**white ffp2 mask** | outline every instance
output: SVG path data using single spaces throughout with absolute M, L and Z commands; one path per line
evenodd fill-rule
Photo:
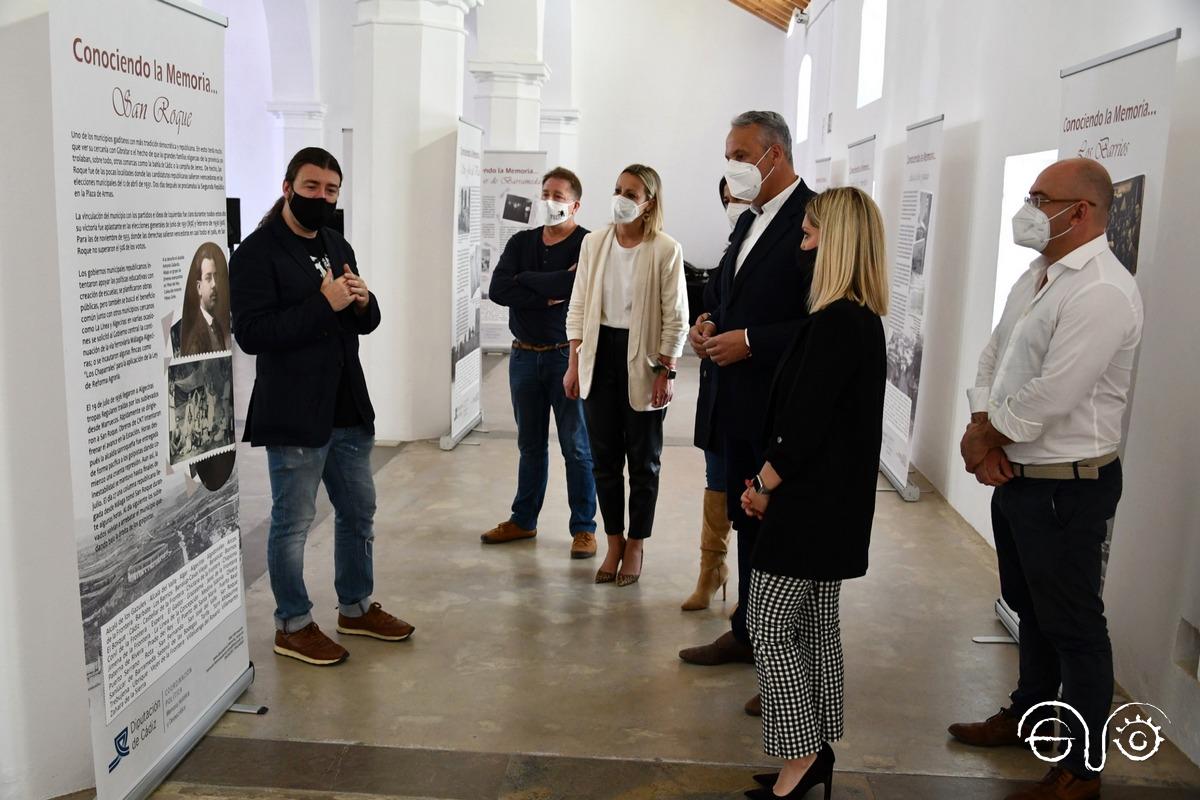
M 1069 232 L 1070 228 L 1055 236 L 1050 236 L 1050 221 L 1071 210 L 1074 205 L 1068 207 L 1053 217 L 1048 217 L 1041 209 L 1025 202 L 1012 219 L 1013 239 L 1014 243 L 1041 252 L 1046 248 L 1051 240 Z
M 761 190 L 763 181 L 773 173 L 774 165 L 765 177 L 758 171 L 758 165 L 767 154 L 768 150 L 753 164 L 736 161 L 731 159 L 727 160 L 725 175 L 730 195 L 741 200 L 752 201 L 756 198 Z
M 632 200 L 622 195 L 614 195 L 612 201 L 612 218 L 615 224 L 630 223 L 638 218 L 641 208 L 647 203 L 637 204 Z
M 740 216 L 746 211 L 750 209 L 750 203 L 730 202 L 725 209 L 731 229 L 735 227 Z

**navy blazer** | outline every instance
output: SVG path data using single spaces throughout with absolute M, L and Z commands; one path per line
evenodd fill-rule
M 730 237 L 730 242 L 705 295 L 705 304 L 719 333 L 745 328 L 748 332 L 752 354 L 751 358 L 716 370 L 716 391 L 697 405 L 696 446 L 717 451 L 724 436 L 757 444 L 762 434 L 763 418 L 776 368 L 807 315 L 807 304 L 816 251 L 802 251 L 799 246 L 803 235 L 801 224 L 808 201 L 816 195 L 801 181 L 752 248 L 740 270 L 734 268 L 743 241 L 755 218 L 752 211 L 743 212 Z
M 247 237 L 230 258 L 231 307 L 235 339 L 245 353 L 256 355 L 256 377 L 248 411 L 244 439 L 254 445 L 323 446 L 331 437 L 339 383 L 344 372 L 363 423 L 373 432 L 374 415 L 360 361 L 358 337 L 376 330 L 381 320 L 378 301 L 372 292 L 367 310 L 359 315 L 353 305 L 335 313 L 320 290 L 322 279 L 303 244 L 278 214 Z M 335 278 L 342 274 L 344 263 L 357 275 L 358 271 L 352 246 L 335 230 L 323 227 L 318 233 L 326 248 Z

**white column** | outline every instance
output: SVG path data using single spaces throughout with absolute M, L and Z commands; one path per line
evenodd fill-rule
M 315 101 L 291 101 L 285 100 L 268 103 L 267 109 L 277 120 L 277 144 L 281 158 L 276 161 L 280 164 L 286 164 L 296 152 L 303 148 L 312 146 L 325 147 L 325 136 L 324 123 L 327 108 L 325 104 Z
M 485 133 L 485 146 L 490 149 L 511 150 L 536 150 L 540 148 L 541 112 L 541 89 L 549 76 L 549 68 L 543 63 L 487 62 L 473 61 L 468 66 L 476 81 L 478 92 L 475 99 L 483 117 L 488 121 Z
M 484 145 L 491 149 L 536 150 L 540 148 L 542 88 L 550 76 L 550 71 L 543 59 L 543 39 L 546 8 L 544 0 L 491 0 L 476 13 L 477 57 L 467 65 L 476 82 L 477 93 L 474 99 L 480 119 L 486 121 Z
M 541 113 L 541 146 L 547 153 L 547 166 L 563 166 L 573 170 L 578 169 L 578 135 L 580 111 L 573 108 L 544 108 Z
M 449 431 L 450 404 L 451 296 L 454 144 L 461 113 L 465 41 L 464 16 L 479 0 L 358 0 L 354 37 L 354 153 L 353 162 L 355 250 L 366 281 L 380 301 L 383 322 L 378 330 L 363 339 L 364 363 L 376 416 L 376 437 L 383 442 L 437 437 Z

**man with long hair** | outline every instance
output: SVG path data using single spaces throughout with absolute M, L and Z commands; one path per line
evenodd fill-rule
M 234 334 L 245 353 L 257 355 L 255 383 L 246 420 L 245 440 L 266 447 L 273 499 L 267 563 L 276 603 L 274 652 L 311 664 L 332 665 L 347 659 L 347 651 L 320 631 L 313 619 L 303 576 L 304 544 L 314 516 L 317 485 L 323 482 L 335 511 L 335 586 L 339 600 L 338 633 L 394 641 L 406 640 L 415 629 L 372 602 L 375 491 L 369 458 L 374 441 L 374 414 L 359 357 L 359 337 L 377 329 L 381 317 L 378 303 L 358 271 L 352 247 L 330 224 L 342 182 L 341 168 L 333 155 L 318 147 L 298 151 L 287 167 L 280 199 L 232 257 L 231 273 Z

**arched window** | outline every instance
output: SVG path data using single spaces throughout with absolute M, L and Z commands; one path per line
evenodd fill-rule
M 887 0 L 863 0 L 862 13 L 857 98 L 857 107 L 862 107 L 882 97 L 886 38 Z
M 795 140 L 797 144 L 807 141 L 809 134 L 809 119 L 812 82 L 812 60 L 810 55 L 806 54 L 802 60 L 799 72 L 796 119 L 795 124 Z

